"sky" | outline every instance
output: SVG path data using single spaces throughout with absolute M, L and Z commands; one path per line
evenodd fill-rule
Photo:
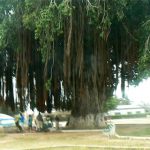
M 146 104 L 150 104 L 150 78 L 146 80 L 145 80 L 142 82 L 137 86 L 133 86 L 127 87 L 126 92 L 126 93 L 128 97 L 131 102 L 131 104 L 139 105 L 144 103 Z M 116 92 L 117 97 L 121 98 L 121 89 L 119 84 Z

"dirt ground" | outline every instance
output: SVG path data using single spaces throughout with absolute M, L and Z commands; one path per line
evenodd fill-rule
M 68 150 L 81 150 L 79 149 L 87 150 L 91 149 L 94 150 L 98 149 L 101 150 L 105 149 L 106 150 L 117 149 L 121 150 L 122 149 L 126 150 L 125 149 L 129 150 L 132 149 L 136 149 L 141 150 L 146 149 L 150 150 L 150 144 L 149 139 L 144 139 L 140 138 L 136 139 L 127 137 L 122 138 L 118 137 L 113 137 L 109 138 L 108 136 L 103 134 L 102 131 L 94 131 L 78 132 L 74 131 L 70 132 L 55 131 L 47 132 L 38 132 L 40 133 L 34 132 L 30 133 L 26 130 L 25 133 L 18 133 L 16 132 L 16 128 L 12 129 L 9 130 L 14 132 L 4 133 L 0 133 L 0 150 L 52 150 L 50 149 L 57 150 L 61 150 L 59 149 Z M 116 130 L 119 135 L 123 135 L 128 136 L 136 135 L 139 136 L 137 131 L 143 131 L 139 133 L 141 134 L 139 135 L 146 135 L 150 137 L 150 131 L 149 124 L 142 121 L 132 120 L 132 122 L 129 119 L 130 123 L 135 123 L 137 122 L 141 123 L 139 125 L 131 124 L 123 124 L 121 123 L 125 120 L 122 119 L 120 124 L 116 126 L 117 130 Z M 150 120 L 146 118 L 146 122 L 147 120 L 149 121 Z M 145 125 L 142 124 L 145 123 Z
M 83 150 L 90 149 L 115 149 L 130 149 L 134 148 L 141 149 L 150 149 L 150 144 L 149 140 L 141 140 L 121 139 L 114 137 L 110 138 L 102 133 L 103 132 L 94 132 L 90 131 L 92 132 L 65 132 L 67 133 L 61 132 L 55 132 L 35 133 L 16 133 L 0 134 L 0 150 L 33 150 L 37 149 L 40 150 L 63 149 L 68 150 L 77 149 L 85 149 Z

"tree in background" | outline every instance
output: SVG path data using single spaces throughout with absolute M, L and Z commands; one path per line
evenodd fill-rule
M 117 87 L 120 77 L 121 81 L 122 96 L 125 97 L 125 88 L 126 84 L 133 84 L 139 75 L 138 64 L 139 56 L 141 56 L 140 62 L 144 62 L 141 66 L 148 64 L 144 56 L 148 57 L 148 50 L 145 49 L 149 46 L 149 34 L 147 34 L 149 21 L 148 20 L 150 4 L 149 0 L 142 1 L 138 0 L 134 1 L 130 0 L 84 0 L 80 1 L 74 0 L 25 0 L 21 1 L 15 0 L 0 0 L 0 30 L 0 55 L 1 59 L 0 82 L 0 93 L 3 98 L 6 92 L 6 99 L 3 101 L 15 111 L 15 104 L 19 103 L 19 109 L 24 110 L 29 103 L 32 109 L 36 106 L 39 111 L 43 111 L 48 110 L 50 113 L 53 107 L 58 110 L 71 110 L 72 116 L 70 119 L 70 126 L 77 128 L 85 127 L 90 128 L 99 127 L 101 118 L 106 106 L 113 105 L 110 100 Z M 17 99 L 14 101 L 13 82 L 14 77 L 16 81 L 17 95 Z M 146 41 L 145 47 L 142 45 Z M 142 28 L 146 29 L 141 31 Z

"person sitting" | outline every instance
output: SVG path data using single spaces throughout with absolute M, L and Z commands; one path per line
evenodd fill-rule
M 33 131 L 32 130 L 32 122 L 33 118 L 32 120 L 32 115 L 29 115 L 28 122 L 28 124 L 29 132 Z
M 43 118 L 40 112 L 39 113 L 37 117 L 36 116 L 37 123 L 36 121 L 37 125 L 38 131 L 41 131 L 43 128 Z
M 21 112 L 20 115 L 19 122 L 23 130 L 24 127 L 25 119 L 25 118 L 23 114 Z
M 56 115 L 55 119 L 56 123 L 56 130 L 59 130 L 59 117 Z
M 19 120 L 20 122 L 20 116 L 19 115 L 15 115 L 15 124 L 17 128 L 18 128 L 21 133 L 23 130 L 21 126 Z

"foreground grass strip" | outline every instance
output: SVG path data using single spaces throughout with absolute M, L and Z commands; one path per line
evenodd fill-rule
M 150 147 L 137 147 L 121 146 L 107 146 L 91 145 L 61 145 L 57 146 L 58 145 L 54 146 L 46 147 L 41 148 L 43 147 L 31 149 L 23 149 L 26 150 L 46 150 L 57 149 L 55 150 L 60 149 L 65 149 L 69 150 L 78 149 L 78 150 L 82 149 L 86 150 L 90 148 L 90 149 L 94 150 L 92 149 L 99 149 L 103 150 L 101 149 L 107 150 L 105 149 L 110 150 L 118 149 L 121 150 L 119 149 L 128 150 L 150 150 Z
M 137 140 L 150 140 L 150 137 L 145 137 L 131 136 L 121 136 L 117 134 L 114 136 L 117 138 L 124 139 Z
M 62 150 L 97 150 L 95 149 L 104 150 L 112 150 L 117 149 L 130 150 L 144 150 L 142 149 L 150 150 L 150 144 L 148 136 L 144 139 L 141 137 L 137 139 L 137 137 L 119 137 L 121 138 L 113 137 L 108 137 L 98 132 L 89 132 L 85 133 L 81 132 L 74 133 L 76 132 L 72 133 L 34 133 L 14 134 L 9 134 L 5 136 L 0 138 L 0 150 Z

